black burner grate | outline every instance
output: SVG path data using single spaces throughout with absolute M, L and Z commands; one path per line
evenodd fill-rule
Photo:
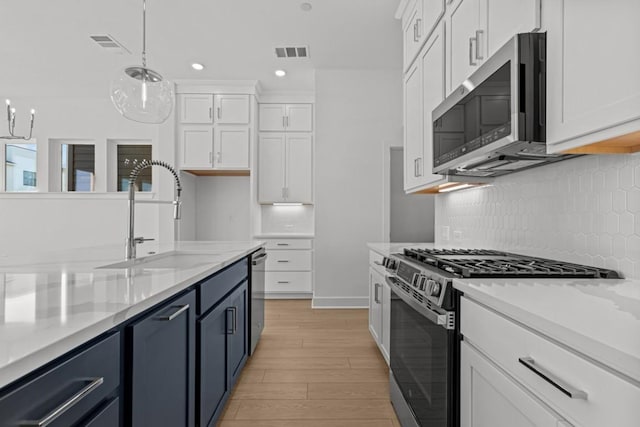
M 459 277 L 472 278 L 490 277 L 551 278 L 621 278 L 616 271 L 570 263 L 492 250 L 474 249 L 404 249 L 405 256 L 448 272 Z

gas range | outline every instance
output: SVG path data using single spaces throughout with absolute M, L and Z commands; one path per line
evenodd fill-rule
M 403 253 L 393 254 L 383 260 L 383 264 L 390 273 L 396 285 L 402 287 L 403 291 L 424 305 L 438 307 L 445 310 L 453 310 L 453 297 L 452 282 L 454 278 L 605 278 L 610 279 L 621 278 L 616 271 L 571 263 L 487 249 L 414 249 L 408 248 Z

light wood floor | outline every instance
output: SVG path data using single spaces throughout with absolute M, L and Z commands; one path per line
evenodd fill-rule
M 311 300 L 267 300 L 265 310 L 265 328 L 255 353 L 249 360 L 218 424 L 219 427 L 396 427 L 400 425 L 389 401 L 388 368 L 369 332 L 367 310 L 349 310 L 311 309 Z

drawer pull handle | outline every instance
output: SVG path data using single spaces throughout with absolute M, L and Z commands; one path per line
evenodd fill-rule
M 289 244 L 287 243 L 277 243 L 277 246 L 289 246 Z
M 289 281 L 277 281 L 278 284 L 288 284 L 291 282 Z
M 518 361 L 532 371 L 566 395 L 571 398 L 587 400 L 587 393 L 581 390 L 579 390 L 571 386 L 546 369 L 537 364 L 533 358 L 529 357 L 520 357 Z
M 287 263 L 290 261 L 288 260 L 279 260 L 276 262 L 281 263 Z
M 226 309 L 227 315 L 227 321 L 229 321 L 229 314 L 231 314 L 231 321 L 228 323 L 231 323 L 231 326 L 230 331 L 228 325 L 227 328 L 227 334 L 234 335 L 236 334 L 237 330 L 237 307 L 235 306 L 231 306 Z
M 88 384 L 75 394 L 47 415 L 39 420 L 29 420 L 20 422 L 20 426 L 25 427 L 44 427 L 50 424 L 58 418 L 64 413 L 80 402 L 84 398 L 104 383 L 104 377 L 99 377 L 97 378 L 90 378 L 86 380 L 91 382 Z
M 177 310 L 173 313 L 171 315 L 165 316 L 161 316 L 157 317 L 157 320 L 164 321 L 170 321 L 174 319 L 180 315 L 182 313 L 189 309 L 189 304 L 185 304 L 187 305 L 177 306 L 178 310 Z

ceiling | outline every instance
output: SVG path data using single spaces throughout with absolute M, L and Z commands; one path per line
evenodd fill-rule
M 393 0 L 147 0 L 147 65 L 169 79 L 243 79 L 260 80 L 266 91 L 313 91 L 315 69 L 370 69 L 401 68 L 402 58 L 400 22 L 393 18 L 398 1 Z M 99 96 L 108 92 L 109 82 L 118 71 L 125 66 L 140 63 L 142 31 L 142 0 L 22 0 L 0 2 L 0 59 L 0 96 Z M 98 46 L 88 36 L 97 34 L 110 34 L 133 53 L 123 55 L 113 54 Z M 310 59 L 279 59 L 275 57 L 274 46 L 308 45 Z M 206 69 L 198 73 L 190 68 L 192 62 L 204 63 Z M 278 67 L 289 72 L 285 78 L 276 78 L 273 73 Z M 300 8 L 303 1 L 311 2 L 313 9 L 307 13 Z

